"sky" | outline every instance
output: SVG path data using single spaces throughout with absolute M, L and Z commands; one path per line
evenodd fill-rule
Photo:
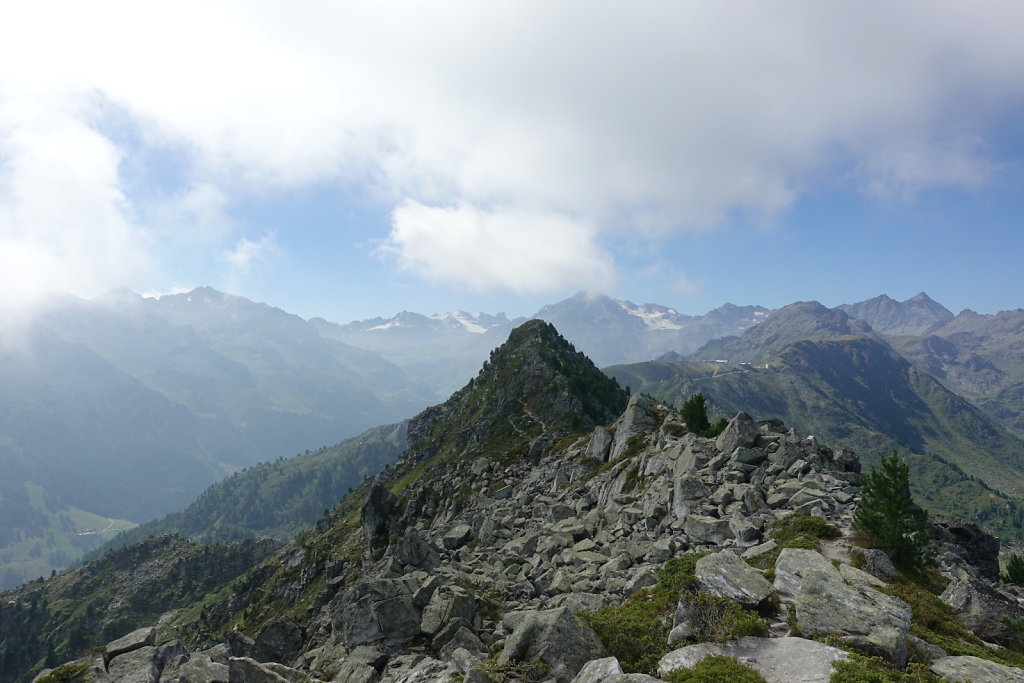
M 884 3 L 799 1 L 501 2 L 47 2 L 43 0 L 0 7 L 0 327 L 23 323 L 57 291 L 89 298 L 121 285 L 150 296 L 210 286 L 301 314 L 342 322 L 398 313 L 461 310 L 527 315 L 583 289 L 699 314 L 727 302 L 775 307 L 810 298 L 832 306 L 886 294 L 902 300 L 924 291 L 955 312 L 967 307 L 985 313 L 1024 306 L 1024 40 L 1024 2 L 930 0 Z

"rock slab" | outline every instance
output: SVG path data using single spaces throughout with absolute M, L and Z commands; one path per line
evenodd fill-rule
M 769 638 L 745 637 L 724 644 L 704 643 L 688 646 L 669 653 L 662 658 L 658 667 L 659 676 L 663 677 L 678 669 L 692 669 L 704 658 L 710 655 L 722 655 L 735 658 L 742 663 L 758 671 L 768 683 L 828 683 L 832 674 L 834 661 L 848 659 L 847 653 L 819 642 L 795 637 Z

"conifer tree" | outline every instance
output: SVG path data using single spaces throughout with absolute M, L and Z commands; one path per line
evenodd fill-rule
M 706 398 L 702 393 L 697 393 L 690 397 L 683 405 L 680 411 L 681 416 L 686 424 L 688 430 L 699 434 L 707 430 L 710 426 L 709 420 L 707 415 Z
M 913 502 L 909 484 L 909 467 L 899 459 L 898 454 L 895 450 L 890 457 L 882 459 L 880 467 L 872 470 L 861 483 L 861 502 L 853 520 L 853 528 L 862 535 L 864 541 L 870 546 L 884 551 L 896 566 L 906 569 L 918 568 L 931 561 L 929 543 L 931 536 L 927 521 L 927 514 Z
M 1008 560 L 1006 569 L 1001 578 L 1004 583 L 1013 583 L 1019 585 L 1024 585 L 1024 556 L 1018 555 L 1011 555 Z

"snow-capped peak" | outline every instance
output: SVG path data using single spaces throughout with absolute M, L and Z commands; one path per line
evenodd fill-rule
M 678 330 L 683 328 L 683 324 L 688 317 L 680 314 L 675 309 L 653 304 L 644 304 L 639 306 L 629 301 L 621 300 L 615 301 L 624 311 L 641 320 L 648 329 L 657 330 Z
M 457 311 L 438 314 L 429 317 L 433 320 L 450 321 L 459 324 L 468 332 L 476 334 L 482 334 L 487 332 L 487 328 L 480 324 L 479 318 L 463 311 Z

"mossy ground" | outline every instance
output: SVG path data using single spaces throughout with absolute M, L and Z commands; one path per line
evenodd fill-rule
M 661 679 L 668 683 L 765 683 L 765 679 L 756 671 L 749 667 L 742 664 L 734 658 L 717 655 L 709 655 L 703 659 L 692 669 L 680 669 L 669 673 Z
M 659 660 L 669 651 L 668 637 L 676 607 L 681 597 L 688 596 L 695 610 L 693 642 L 723 641 L 748 635 L 763 635 L 767 629 L 767 622 L 759 616 L 724 598 L 698 591 L 694 571 L 697 560 L 708 553 L 691 553 L 674 558 L 664 565 L 659 574 L 658 586 L 637 592 L 620 605 L 607 607 L 595 612 L 582 612 L 580 617 L 593 628 L 611 654 L 616 656 L 625 671 L 654 674 Z
M 773 575 L 775 562 L 784 548 L 793 548 L 818 550 L 821 540 L 838 538 L 841 534 L 840 529 L 834 525 L 819 517 L 798 513 L 777 522 L 773 525 L 769 531 L 770 536 L 774 539 L 778 546 L 775 550 L 755 557 L 749 562 L 752 566 L 770 571 Z

